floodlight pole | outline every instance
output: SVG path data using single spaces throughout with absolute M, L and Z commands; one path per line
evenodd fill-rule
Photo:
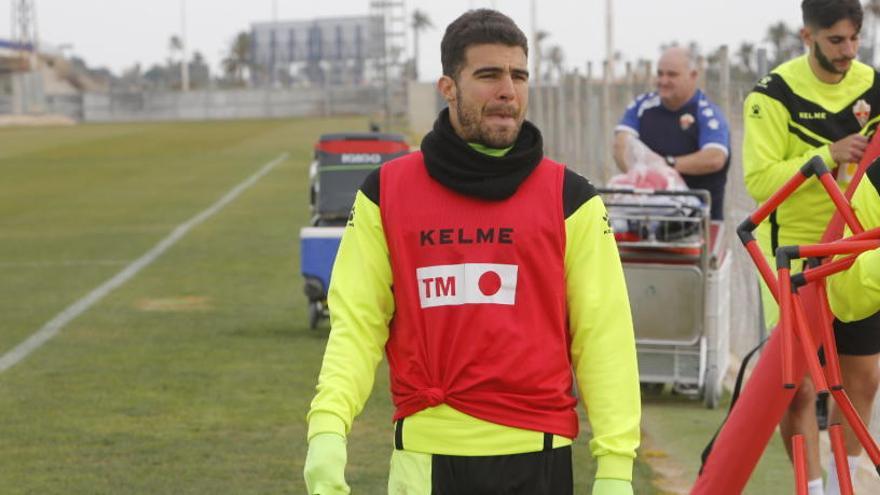
M 272 0 L 272 35 L 271 40 L 272 44 L 271 49 L 271 58 L 269 82 L 271 87 L 274 88 L 276 84 L 277 73 L 278 71 L 277 66 L 278 24 L 278 0 Z M 325 86 L 326 84 L 326 77 L 325 79 Z
M 606 27 L 605 31 L 606 37 L 606 57 L 608 61 L 608 66 L 606 76 L 609 82 L 614 80 L 614 42 L 613 29 L 614 25 L 613 20 L 613 0 L 606 0 Z
M 18 45 L 17 49 L 22 66 L 29 75 L 21 74 L 13 78 L 13 84 L 19 88 L 18 107 L 17 112 L 30 113 L 43 111 L 45 102 L 43 98 L 42 79 L 39 70 L 40 61 L 39 56 L 39 41 L 35 0 L 11 0 L 11 33 L 12 41 Z
M 401 69 L 397 63 L 397 58 L 404 50 L 402 45 L 406 38 L 407 22 L 406 15 L 405 0 L 371 0 L 370 5 L 372 14 L 381 18 L 382 30 L 381 34 L 380 61 L 381 78 L 383 86 L 384 126 L 386 131 L 390 130 L 394 117 L 394 94 L 392 90 L 392 76 L 402 77 Z M 397 70 L 392 74 L 392 68 Z
M 181 51 L 182 55 L 181 66 L 181 89 L 185 92 L 190 90 L 189 78 L 187 44 L 186 12 L 186 0 L 181 0 Z

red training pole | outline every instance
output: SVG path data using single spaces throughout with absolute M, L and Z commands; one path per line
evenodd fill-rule
M 793 329 L 801 344 L 801 348 L 817 393 L 821 395 L 828 393 L 828 386 L 817 356 L 817 348 L 811 335 L 811 329 L 808 321 L 799 295 L 796 293 L 792 295 L 792 308 L 795 318 Z
M 781 341 L 779 332 L 773 332 L 749 380 L 745 385 L 739 399 L 718 434 L 711 452 L 707 458 L 691 492 L 696 495 L 715 495 L 725 493 L 741 493 L 788 406 L 794 394 L 794 390 L 780 390 L 782 367 L 779 362 Z M 858 169 L 845 195 L 850 198 L 865 170 L 880 154 L 880 133 L 876 133 L 863 155 Z M 809 322 L 822 317 L 818 310 L 818 294 L 813 283 L 800 289 Z M 838 211 L 832 218 L 822 238 L 822 242 L 830 242 L 841 238 L 844 223 Z M 875 466 L 880 466 L 880 457 L 874 445 L 866 448 Z M 803 373 L 805 364 L 797 355 L 794 364 L 795 377 Z M 850 402 L 842 390 L 832 391 L 832 397 Z M 755 226 L 764 219 L 752 214 L 749 221 Z M 767 215 L 771 212 L 770 208 L 760 211 Z M 756 267 L 762 265 L 756 261 Z
M 778 284 L 779 290 L 777 296 L 777 300 L 779 304 L 779 323 L 778 327 L 782 334 L 781 358 L 782 366 L 783 387 L 787 389 L 796 389 L 793 361 L 794 352 L 793 347 L 794 326 L 796 322 L 793 315 L 792 306 L 792 298 L 790 270 L 784 267 L 778 269 Z
M 841 495 L 853 495 L 853 489 L 849 471 L 847 454 L 845 446 L 842 426 L 839 424 L 831 424 L 828 429 L 832 447 L 832 451 L 835 460 L 839 486 Z
M 842 216 L 843 220 L 853 233 L 857 234 L 864 231 L 863 227 L 855 215 L 847 199 L 841 191 L 831 174 L 824 174 L 818 178 L 829 195 L 836 208 L 838 213 Z
M 830 389 L 839 389 L 843 388 L 842 379 L 839 362 L 839 357 L 836 346 L 836 340 L 834 336 L 832 322 L 833 318 L 827 300 L 826 289 L 823 280 L 816 284 L 818 294 L 820 318 L 817 324 L 820 325 L 821 337 L 823 344 L 826 365 L 825 370 L 828 380 L 828 385 Z
M 861 419 L 844 390 L 832 390 L 831 393 L 841 412 L 866 452 L 875 467 L 880 471 L 880 450 L 864 423 Z
M 795 476 L 795 486 L 797 495 L 808 495 L 808 480 L 805 442 L 802 434 L 797 434 L 792 437 L 792 443 L 791 448 L 792 452 Z

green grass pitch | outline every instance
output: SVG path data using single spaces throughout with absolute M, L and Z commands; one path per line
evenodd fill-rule
M 8 352 L 53 317 L 141 256 L 179 225 L 196 215 L 283 152 L 290 157 L 213 217 L 196 227 L 154 262 L 67 325 L 56 337 L 0 376 L 0 493 L 5 494 L 234 494 L 305 493 L 301 472 L 305 451 L 305 415 L 314 387 L 328 330 L 309 331 L 298 263 L 298 230 L 308 222 L 308 167 L 314 142 L 321 133 L 367 129 L 366 119 L 340 118 L 188 123 L 145 123 L 0 130 L 0 355 Z M 355 494 L 384 494 L 391 443 L 387 368 L 379 369 L 374 394 L 351 434 L 347 476 Z M 582 435 L 576 449 L 578 493 L 586 493 L 593 468 Z M 637 464 L 636 493 L 651 493 L 649 468 Z

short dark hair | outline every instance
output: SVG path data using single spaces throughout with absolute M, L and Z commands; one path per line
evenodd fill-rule
M 863 18 L 863 10 L 859 0 L 803 0 L 801 6 L 804 25 L 808 27 L 817 27 L 821 29 L 829 28 L 839 21 L 844 19 L 848 19 L 853 23 L 857 30 L 861 30 Z
M 465 52 L 469 46 L 482 44 L 501 44 L 509 46 L 520 46 L 528 56 L 528 39 L 511 18 L 497 11 L 488 9 L 479 9 L 467 11 L 447 26 L 441 44 L 441 59 L 443 74 L 456 79 L 465 61 Z

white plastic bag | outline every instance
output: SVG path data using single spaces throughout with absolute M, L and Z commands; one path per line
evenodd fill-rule
M 665 159 L 653 151 L 632 134 L 627 133 L 626 145 L 624 156 L 626 163 L 631 166 L 628 172 L 615 175 L 609 180 L 608 187 L 614 188 L 665 190 L 688 190 L 687 185 L 679 173 L 672 167 L 668 165 Z
M 689 189 L 681 175 L 660 156 L 631 134 L 627 134 L 625 158 L 630 167 L 628 172 L 615 175 L 609 180 L 608 188 L 633 190 L 637 194 L 627 193 L 612 194 L 608 199 L 608 208 L 612 227 L 619 240 L 660 239 L 669 239 L 670 226 L 676 226 L 675 231 L 684 234 L 688 233 L 673 218 L 678 217 L 690 217 L 699 212 L 702 203 L 697 197 L 688 195 L 653 195 L 653 191 L 685 191 Z

